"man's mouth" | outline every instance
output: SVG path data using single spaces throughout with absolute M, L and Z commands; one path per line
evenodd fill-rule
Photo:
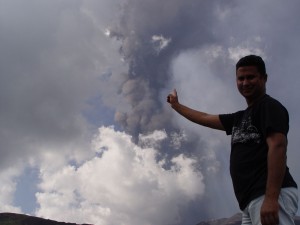
M 250 88 L 246 88 L 248 89 L 242 89 L 242 92 L 245 93 L 251 93 L 252 91 L 252 89 Z

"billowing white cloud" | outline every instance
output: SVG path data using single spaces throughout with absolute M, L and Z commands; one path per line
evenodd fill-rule
M 142 146 L 146 147 L 159 148 L 160 142 L 166 139 L 167 135 L 166 131 L 155 130 L 155 131 L 151 133 L 146 135 L 140 134 L 139 137 L 139 145 Z
M 0 175 L 0 180 L 1 184 L 0 189 L 0 212 L 13 212 L 20 213 L 21 211 L 20 207 L 15 207 L 14 204 L 14 195 L 16 188 L 17 183 L 16 179 L 20 174 L 21 173 L 19 168 L 15 167 L 13 168 L 8 168 L 4 170 L 1 170 Z
M 181 154 L 171 159 L 172 166 L 168 169 L 164 169 L 165 163 L 164 159 L 157 161 L 159 143 L 168 137 L 164 131 L 156 131 L 151 134 L 140 136 L 142 147 L 133 143 L 130 135 L 123 132 L 116 131 L 111 127 L 101 127 L 92 144 L 94 150 L 99 156 L 90 159 L 77 167 L 69 165 L 58 168 L 54 171 L 41 171 L 40 192 L 36 194 L 39 207 L 36 214 L 43 217 L 66 221 L 81 223 L 87 222 L 99 225 L 123 224 L 127 225 L 154 224 L 158 225 L 173 224 L 180 224 L 181 218 L 181 208 L 186 207 L 193 201 L 200 199 L 205 190 L 205 186 L 202 173 L 195 168 L 196 161 Z
M 183 142 L 187 141 L 187 136 L 183 129 L 182 131 L 178 132 L 174 132 L 170 134 L 171 140 L 171 146 L 175 149 L 180 149 L 182 145 L 182 141 Z

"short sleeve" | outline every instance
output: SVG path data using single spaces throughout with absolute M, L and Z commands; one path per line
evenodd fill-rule
M 262 131 L 264 136 L 267 137 L 267 135 L 271 132 L 276 132 L 283 133 L 286 137 L 289 129 L 289 117 L 288 112 L 284 106 L 282 104 L 277 101 L 273 99 L 273 100 L 265 102 L 261 105 L 261 113 Z
M 232 134 L 232 130 L 234 122 L 234 114 L 221 114 L 220 113 L 219 118 L 225 130 L 227 135 L 231 135 Z

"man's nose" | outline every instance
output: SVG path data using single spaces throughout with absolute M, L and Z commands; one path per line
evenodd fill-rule
M 246 86 L 250 84 L 248 83 L 250 83 L 248 79 L 244 79 L 243 82 L 243 86 Z

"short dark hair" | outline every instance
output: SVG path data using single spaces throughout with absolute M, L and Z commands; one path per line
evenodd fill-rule
M 239 67 L 248 66 L 256 66 L 258 70 L 258 72 L 262 74 L 262 75 L 266 75 L 266 71 L 265 64 L 263 60 L 260 56 L 253 55 L 249 55 L 242 58 L 237 62 L 236 67 L 236 71 L 237 71 Z

